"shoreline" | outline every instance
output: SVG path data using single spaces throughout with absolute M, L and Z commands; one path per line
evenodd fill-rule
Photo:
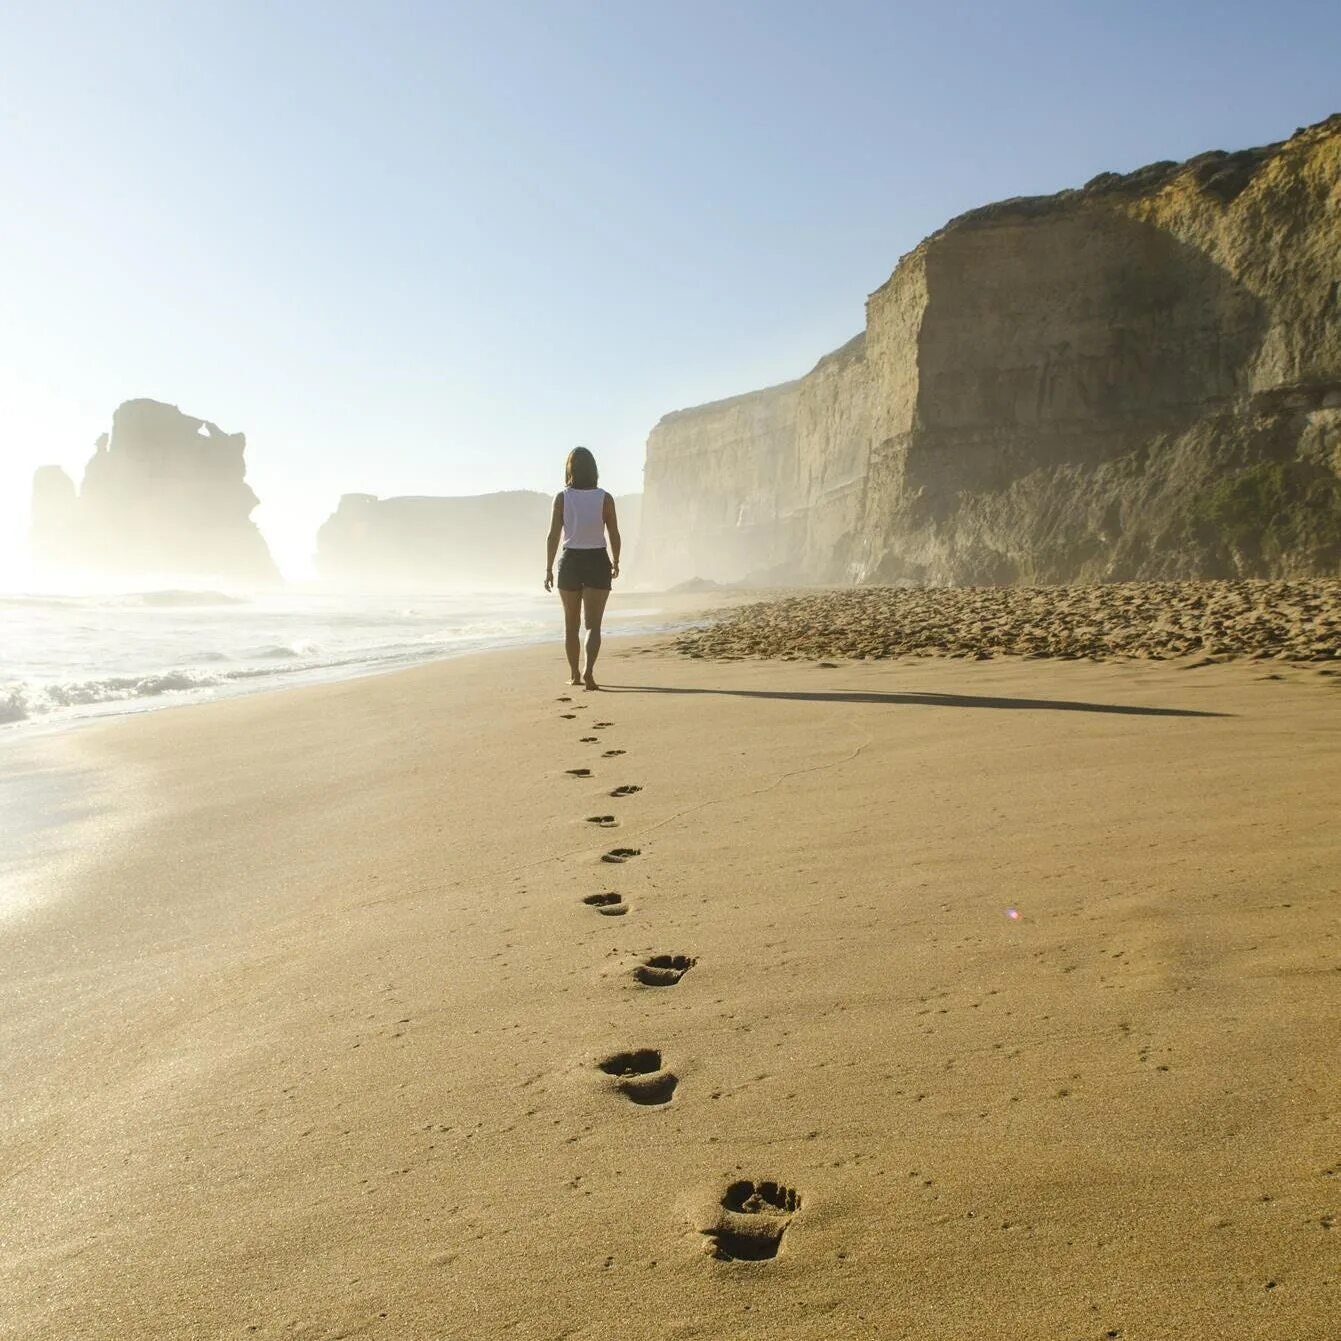
M 367 593 L 296 595 L 287 602 L 175 602 L 165 609 L 140 597 L 18 601 L 8 675 L 0 674 L 0 740 L 120 716 L 256 693 L 380 674 L 481 651 L 542 644 L 563 633 L 558 597 L 537 592 L 408 594 L 382 601 Z M 712 597 L 625 591 L 606 617 L 609 635 L 670 633 L 712 604 Z
M 764 590 L 724 587 L 706 590 L 620 593 L 626 600 L 655 602 L 654 606 L 607 614 L 607 638 L 648 637 L 694 659 L 862 660 L 899 658 L 1013 658 L 1118 661 L 1168 660 L 1190 665 L 1246 659 L 1314 665 L 1321 674 L 1337 673 L 1327 662 L 1341 663 L 1341 579 L 1177 582 L 1119 582 L 1079 586 L 959 588 L 841 587 Z M 419 658 L 351 659 L 314 666 L 277 667 L 267 674 L 246 670 L 207 686 L 188 683 L 200 667 L 161 668 L 142 677 L 150 687 L 129 697 L 76 702 L 79 710 L 0 719 L 0 747 L 90 724 L 172 708 L 388 674 L 478 653 L 543 646 L 561 637 L 561 616 L 555 615 L 556 631 L 438 647 Z
M 671 1334 L 731 1337 L 979 1336 L 985 1309 L 1011 1334 L 1164 1334 L 1171 1321 L 1246 1338 L 1323 1338 L 1337 1301 L 1325 1219 L 1336 1214 L 1335 1126 L 1324 1078 L 1337 1023 L 1333 879 L 1340 851 L 1329 803 L 1340 772 L 1330 687 L 1290 668 L 1042 661 L 705 664 L 617 639 L 602 652 L 605 692 L 569 692 L 557 647 L 492 652 L 378 676 L 117 719 L 66 737 L 109 802 L 107 835 L 65 873 L 63 894 L 8 920 L 0 1111 L 12 1241 L 0 1282 L 24 1339 L 279 1335 L 623 1337 L 629 1317 L 660 1316 Z M 691 960 L 681 980 L 649 987 L 633 975 L 657 954 Z M 765 1190 L 755 1212 L 722 1206 L 742 1178 Z M 719 1260 L 722 1248 L 777 1252 L 766 1261 Z M 647 1082 L 616 1072 L 655 1052 Z
M 30 739 L 0 745 L 0 937 L 7 919 L 39 899 L 38 890 L 57 885 L 60 865 L 78 845 L 82 832 L 96 810 L 89 799 L 88 778 L 73 759 L 47 744 Z

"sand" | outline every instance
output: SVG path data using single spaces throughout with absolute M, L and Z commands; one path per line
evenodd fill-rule
M 1336 690 L 1332 680 L 1281 665 L 994 660 L 715 664 L 609 642 L 599 696 L 563 688 L 557 647 L 482 655 L 382 677 L 155 713 L 57 737 L 48 746 L 82 768 L 98 811 L 49 893 L 5 921 L 0 1046 L 0 1337 L 120 1338 L 1317 1338 L 1336 1336 L 1341 1174 Z
M 676 637 L 676 649 L 695 658 L 886 658 L 910 654 L 986 659 L 1001 655 L 1025 657 L 1226 661 L 1243 657 L 1341 665 L 1341 579 L 1133 582 L 1034 587 L 864 587 L 801 593 L 750 603 Z

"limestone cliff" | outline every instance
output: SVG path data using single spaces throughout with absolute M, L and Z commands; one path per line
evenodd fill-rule
M 52 466 L 38 468 L 33 483 L 31 544 L 35 558 L 53 566 L 129 574 L 198 577 L 253 583 L 276 582 L 278 575 L 264 539 L 249 517 L 259 501 L 245 480 L 245 435 L 224 433 L 213 423 L 183 414 L 174 406 L 146 399 L 126 401 L 114 412 L 111 433 L 100 435 L 78 492 L 64 471 Z
M 664 417 L 649 436 L 644 474 L 643 542 L 638 551 L 638 569 L 669 579 L 697 575 L 732 578 L 788 560 L 796 490 L 797 399 L 800 383 L 796 381 Z
M 664 417 L 648 438 L 643 556 L 656 578 L 769 576 L 790 581 L 1059 582 L 1140 577 L 1325 574 L 1341 569 L 1341 120 L 1340 115 L 1269 147 L 1099 176 L 1080 190 L 1003 202 L 963 215 L 920 244 L 868 300 L 866 332 L 794 383 Z
M 342 496 L 336 511 L 317 531 L 317 566 L 322 577 L 345 586 L 396 588 L 538 588 L 544 571 L 544 540 L 549 527 L 553 495 L 531 491 L 511 491 L 474 496 L 413 496 L 382 499 L 362 493 Z M 640 495 L 615 497 L 625 548 L 638 527 Z

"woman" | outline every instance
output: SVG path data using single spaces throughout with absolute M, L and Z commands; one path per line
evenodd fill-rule
M 547 539 L 547 563 L 543 589 L 550 591 L 554 585 L 554 560 L 562 533 L 564 549 L 559 563 L 557 583 L 565 614 L 565 647 L 572 685 L 583 684 L 587 690 L 597 690 L 593 669 L 601 644 L 601 622 L 613 579 L 618 577 L 621 542 L 613 496 L 598 487 L 598 472 L 593 454 L 583 446 L 571 450 L 565 463 L 565 489 L 554 498 L 551 526 Z M 585 670 L 579 674 L 579 625 L 584 610 L 587 633 Z M 609 553 L 604 538 L 608 530 Z

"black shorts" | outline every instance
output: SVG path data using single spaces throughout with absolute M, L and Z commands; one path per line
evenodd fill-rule
M 557 572 L 557 586 L 562 591 L 578 591 L 585 587 L 609 590 L 612 584 L 612 565 L 607 549 L 572 549 L 564 548 L 560 557 Z

